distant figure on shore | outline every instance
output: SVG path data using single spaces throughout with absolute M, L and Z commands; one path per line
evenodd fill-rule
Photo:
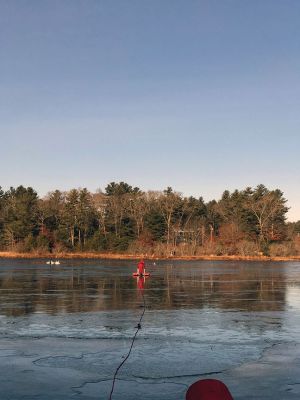
M 144 260 L 141 259 L 138 264 L 137 269 L 137 273 L 140 275 L 145 275 L 145 265 Z

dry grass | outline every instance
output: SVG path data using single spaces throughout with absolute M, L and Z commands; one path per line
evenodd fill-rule
M 40 258 L 51 259 L 55 258 L 64 259 L 113 259 L 121 260 L 130 259 L 137 260 L 141 258 L 159 260 L 209 260 L 239 261 L 300 261 L 300 256 L 274 256 L 273 257 L 261 256 L 219 255 L 221 256 L 213 255 L 182 256 L 157 257 L 144 254 L 126 254 L 104 253 L 89 252 L 73 253 L 59 253 L 55 254 L 43 253 L 29 253 L 7 252 L 0 252 L 0 258 L 12 258 L 33 259 Z

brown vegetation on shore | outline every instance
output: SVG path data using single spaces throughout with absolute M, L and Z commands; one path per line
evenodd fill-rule
M 223 255 L 214 255 L 192 256 L 180 256 L 158 257 L 152 256 L 150 257 L 144 254 L 124 254 L 102 253 L 87 252 L 71 253 L 60 253 L 56 254 L 42 253 L 34 253 L 0 252 L 0 258 L 23 259 L 37 259 L 41 258 L 50 259 L 108 259 L 115 260 L 137 260 L 142 258 L 150 260 L 181 260 L 185 261 L 198 260 L 203 260 L 212 261 L 216 260 L 229 261 L 300 261 L 300 256 L 288 256 L 284 257 L 280 256 L 266 256 L 262 255 L 258 256 Z

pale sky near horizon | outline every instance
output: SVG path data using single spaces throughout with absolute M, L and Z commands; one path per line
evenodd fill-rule
M 54 189 L 66 190 L 75 187 L 86 187 L 90 190 L 103 189 L 110 181 L 125 181 L 144 190 L 162 190 L 169 186 L 186 195 L 203 196 L 205 200 L 219 199 L 224 189 L 235 190 L 263 183 L 270 189 L 281 188 L 290 206 L 289 221 L 300 220 L 299 150 L 300 146 L 300 2 L 296 0 L 205 0 L 107 0 L 0 0 L 0 130 L 1 144 L 0 187 L 23 185 L 34 187 L 41 196 Z

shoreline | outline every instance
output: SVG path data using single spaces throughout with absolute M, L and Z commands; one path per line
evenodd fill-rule
M 193 256 L 173 256 L 165 257 L 149 256 L 145 254 L 135 255 L 137 254 L 127 254 L 105 253 L 92 253 L 88 252 L 80 253 L 58 253 L 54 254 L 44 253 L 28 253 L 6 252 L 0 252 L 0 258 L 2 259 L 6 258 L 11 259 L 100 259 L 123 260 L 137 260 L 143 258 L 146 260 L 161 260 L 196 261 L 218 261 L 216 260 L 225 261 L 300 261 L 300 256 L 277 256 L 273 257 L 265 256 L 251 256 L 221 255 L 219 256 L 215 255 Z

